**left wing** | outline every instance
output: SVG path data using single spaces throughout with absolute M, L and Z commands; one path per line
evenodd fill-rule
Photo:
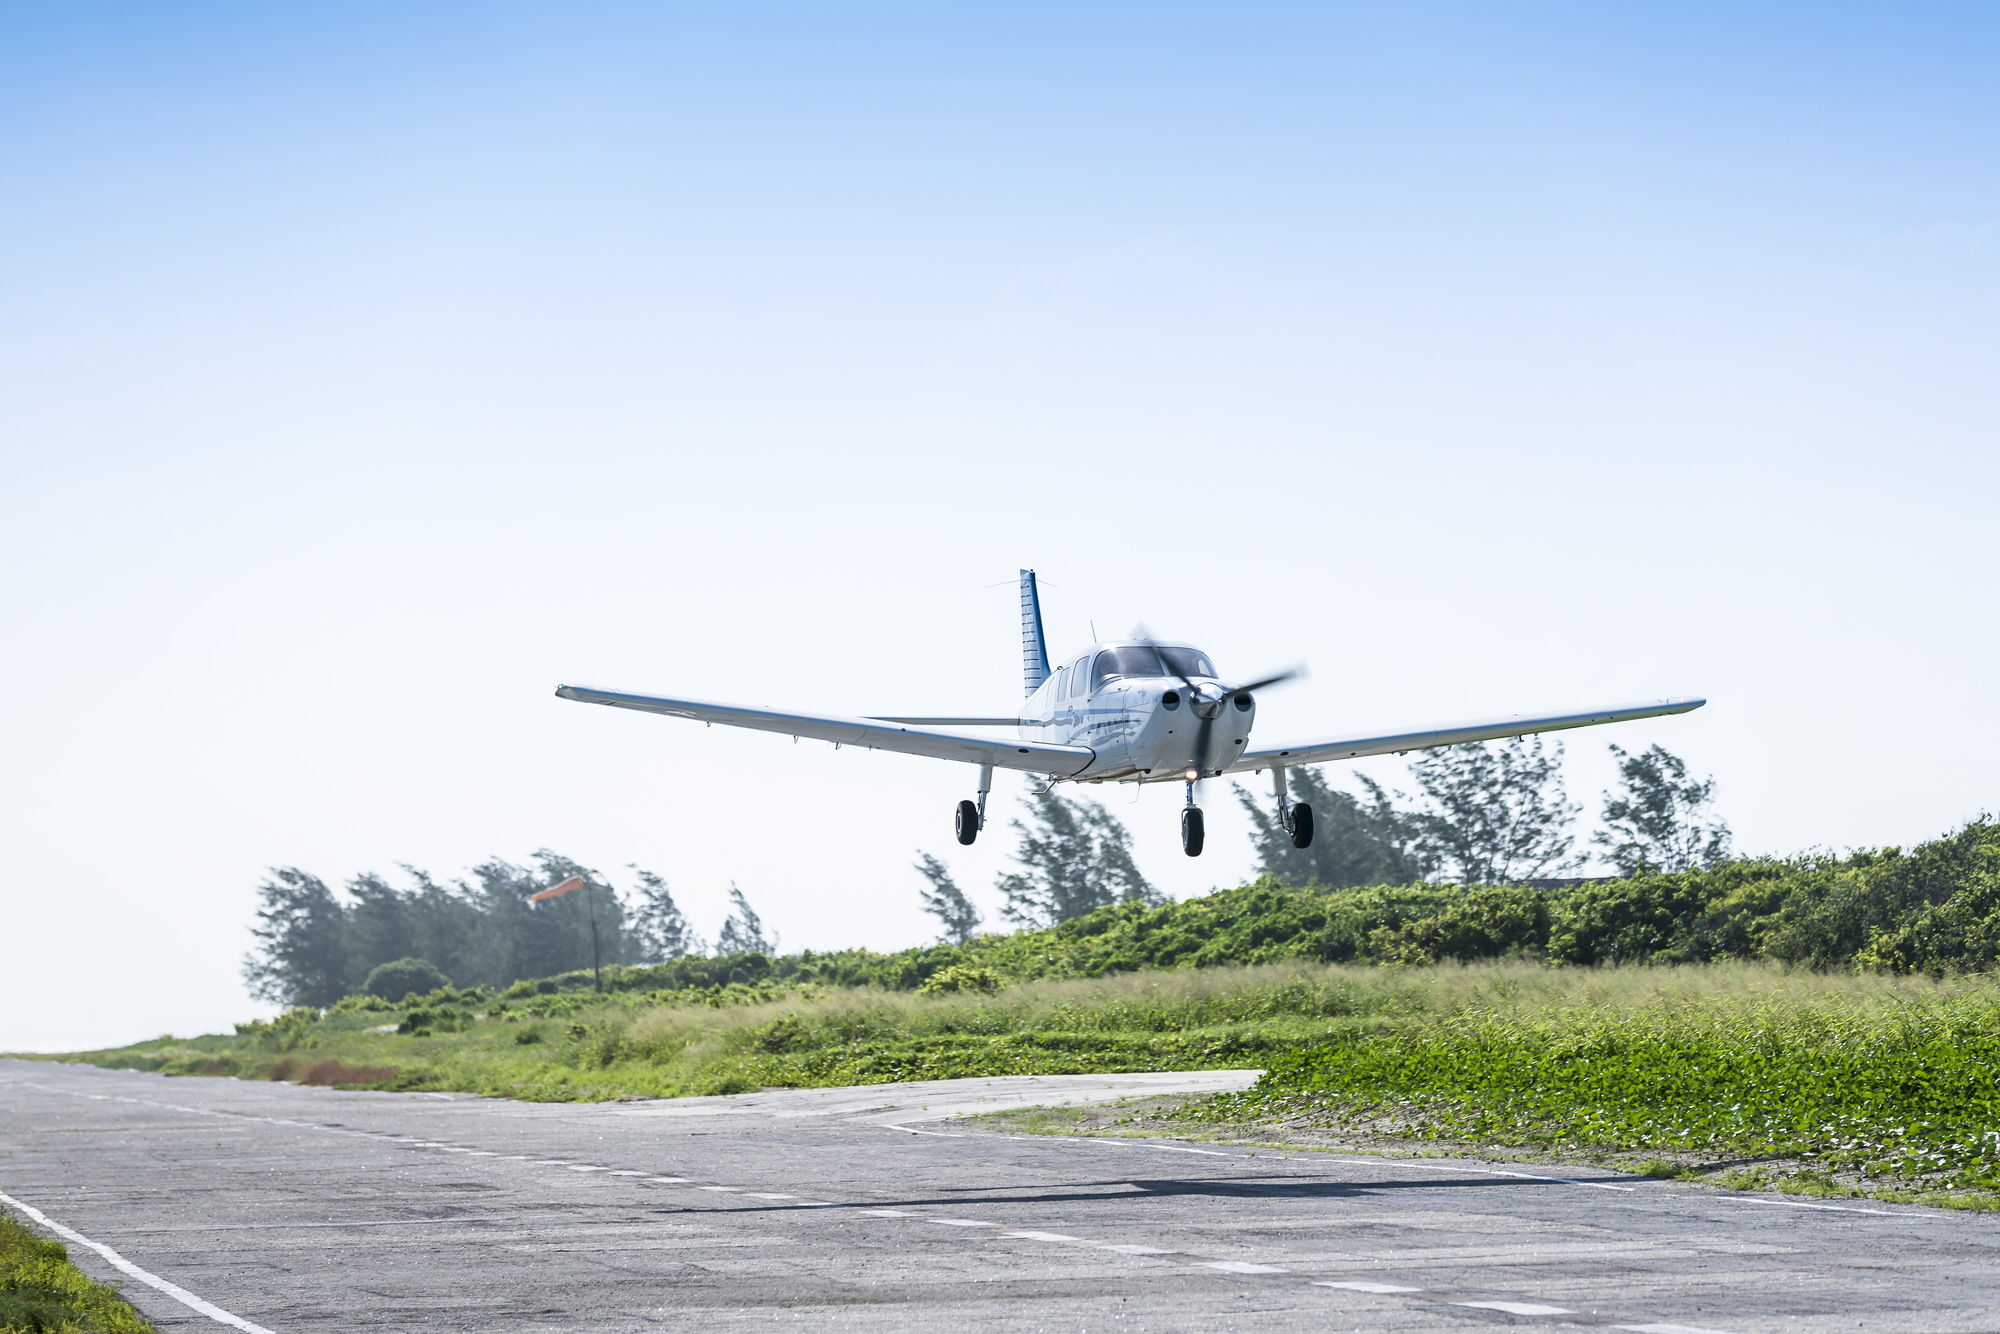
M 1277 765 L 1302 765 L 1473 742 L 1689 712 L 1706 704 L 1704 698 L 1681 698 L 1554 715 L 1512 717 L 1367 736 L 1323 739 L 1246 752 L 1223 772 L 1234 773 L 1262 770 Z
M 759 707 L 670 698 L 564 685 L 555 692 L 561 698 L 831 742 L 1066 777 L 1081 773 L 1096 757 L 1091 748 L 994 737 L 859 717 L 788 712 Z

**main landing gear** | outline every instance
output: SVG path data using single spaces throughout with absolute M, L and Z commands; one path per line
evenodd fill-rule
M 1279 822 L 1289 835 L 1294 846 L 1302 849 L 1311 846 L 1314 834 L 1314 813 L 1309 804 L 1290 802 L 1286 782 L 1286 772 L 1283 766 L 1273 766 L 1274 787 L 1277 800 Z
M 957 840 L 961 845 L 972 845 L 984 823 L 986 802 L 991 788 L 993 765 L 980 765 L 980 783 L 977 802 L 970 800 L 962 800 L 957 804 L 955 818 L 955 829 Z

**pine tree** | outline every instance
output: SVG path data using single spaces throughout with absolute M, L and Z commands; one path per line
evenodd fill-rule
M 1729 857 L 1731 836 L 1728 825 L 1711 812 L 1714 779 L 1691 780 L 1684 762 L 1657 744 L 1634 756 L 1613 743 L 1609 749 L 1618 758 L 1622 792 L 1607 794 L 1603 811 L 1604 829 L 1593 835 L 1593 842 L 1604 849 L 1621 876 L 1649 871 L 1676 872 L 1710 866 Z
M 1562 745 L 1526 735 L 1503 742 L 1457 745 L 1426 752 L 1411 763 L 1411 772 L 1431 806 L 1418 816 L 1422 848 L 1459 883 L 1497 884 L 1559 874 L 1575 868 L 1573 823 L 1580 808 L 1567 801 L 1561 777 Z
M 1004 899 L 1003 917 L 1024 927 L 1050 926 L 1119 901 L 1162 902 L 1162 897 L 1138 871 L 1131 857 L 1129 835 L 1119 820 L 1097 803 L 1065 798 L 1051 790 L 1033 794 L 1027 801 L 1028 819 L 1010 822 L 1020 839 L 1014 859 L 1023 869 L 999 877 L 998 888 Z
M 1313 808 L 1315 829 L 1312 845 L 1298 849 L 1276 814 L 1274 798 L 1259 798 L 1238 786 L 1235 794 L 1252 821 L 1260 871 L 1288 884 L 1336 887 L 1409 884 L 1422 880 L 1431 869 L 1421 848 L 1419 823 L 1412 813 L 1398 809 L 1387 792 L 1366 775 L 1354 775 L 1364 790 L 1360 797 L 1333 787 L 1315 768 L 1298 768 L 1288 774 L 1289 797 Z
M 655 873 L 633 866 L 638 883 L 637 904 L 631 919 L 639 960 L 650 963 L 704 953 L 705 946 L 672 896 L 664 879 Z
M 346 909 L 322 881 L 296 868 L 273 868 L 259 887 L 258 923 L 251 929 L 258 946 L 244 960 L 243 976 L 252 996 L 290 1006 L 329 1006 L 347 992 Z
M 719 933 L 717 955 L 752 954 L 772 955 L 777 951 L 776 933 L 767 933 L 766 928 L 739 888 L 732 881 L 729 892 L 732 910 Z
M 978 910 L 959 888 L 943 863 L 931 854 L 920 851 L 916 868 L 928 883 L 928 887 L 920 892 L 924 909 L 939 920 L 941 931 L 940 939 L 945 943 L 961 945 L 971 939 L 981 921 L 981 916 Z

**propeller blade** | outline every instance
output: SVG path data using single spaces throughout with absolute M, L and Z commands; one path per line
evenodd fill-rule
M 1293 680 L 1305 678 L 1309 673 L 1305 664 L 1297 666 L 1248 683 L 1229 687 L 1227 695 L 1252 692 L 1274 685 Z

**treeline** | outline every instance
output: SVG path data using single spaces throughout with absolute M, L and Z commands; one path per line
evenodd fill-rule
M 660 876 L 635 866 L 632 886 L 621 892 L 596 871 L 545 848 L 525 867 L 495 858 L 448 882 L 406 865 L 398 883 L 370 871 L 337 889 L 298 867 L 274 869 L 260 887 L 256 945 L 244 967 L 252 995 L 288 1005 L 326 1006 L 344 995 L 368 993 L 395 999 L 445 986 L 497 988 L 593 966 L 679 963 L 675 976 L 734 979 L 758 968 L 735 960 L 775 955 L 777 938 L 734 885 L 731 911 L 712 947 L 695 932 Z M 1560 875 L 1579 866 L 1578 808 L 1562 789 L 1561 745 L 1533 737 L 1429 752 L 1410 766 L 1419 791 L 1409 798 L 1362 779 L 1360 796 L 1335 788 L 1313 768 L 1293 772 L 1291 796 L 1315 807 L 1319 832 L 1311 848 L 1297 849 L 1277 818 L 1274 801 L 1236 789 L 1250 818 L 1261 871 L 1279 883 L 1337 888 L 1445 879 L 1470 886 Z M 1073 921 L 1115 905 L 1156 909 L 1165 900 L 1134 863 L 1129 831 L 1102 803 L 1049 790 L 1030 796 L 1012 825 L 1015 864 L 993 886 L 1006 924 L 1031 930 Z M 1680 870 L 1713 862 L 1727 852 L 1728 828 L 1711 811 L 1713 783 L 1689 778 L 1682 761 L 1656 746 L 1637 756 L 1613 747 L 1620 764 L 1620 787 L 1606 796 L 1594 845 L 1620 870 Z M 983 916 L 940 858 L 920 853 L 923 907 L 937 918 L 943 943 L 964 944 L 979 936 Z M 531 896 L 574 875 L 585 889 L 536 904 Z
M 1251 824 L 1260 871 L 1284 883 L 1338 888 L 1442 880 L 1464 885 L 1516 883 L 1573 876 L 1585 863 L 1578 822 L 1582 807 L 1568 798 L 1563 781 L 1563 747 L 1537 736 L 1426 751 L 1409 765 L 1417 794 L 1392 793 L 1362 774 L 1359 795 L 1337 788 L 1315 767 L 1297 769 L 1288 776 L 1289 796 L 1314 808 L 1317 831 L 1310 848 L 1297 848 L 1279 816 L 1275 796 L 1233 789 Z M 1049 790 L 1030 796 L 1023 816 L 1012 821 L 1018 870 L 1000 875 L 994 887 L 1007 923 L 1030 927 L 1053 925 L 1121 901 L 1157 905 L 1162 899 L 1133 863 L 1128 832 L 1101 804 Z M 1657 744 L 1635 755 L 1613 744 L 1619 783 L 1603 797 L 1598 826 L 1587 842 L 1617 872 L 1678 871 L 1716 864 L 1730 854 L 1730 831 L 1714 810 L 1714 780 L 1691 778 L 1683 761 Z M 916 868 L 924 879 L 923 906 L 939 921 L 941 941 L 961 944 L 976 935 L 983 917 L 937 856 L 921 852 Z
M 597 872 L 545 848 L 526 868 L 497 858 L 475 867 L 464 878 L 442 883 L 420 869 L 404 866 L 404 886 L 373 872 L 354 877 L 338 893 L 318 877 L 296 868 L 275 868 L 260 886 L 254 948 L 244 963 L 244 976 L 253 996 L 289 1005 L 327 1006 L 342 996 L 370 991 L 396 997 L 434 985 L 492 988 L 594 966 L 654 962 L 708 951 L 660 876 L 634 867 L 635 887 L 623 895 Z M 740 890 L 730 886 L 732 908 L 716 942 L 723 954 L 771 954 L 778 942 Z M 531 896 L 575 875 L 584 879 L 584 889 L 536 904 Z
M 1290 886 L 1271 878 L 1181 902 L 1115 904 L 1049 927 L 886 953 L 860 949 L 769 957 L 682 958 L 651 967 L 622 969 L 607 983 L 621 990 L 682 991 L 765 984 L 859 986 L 938 991 L 988 990 L 1023 980 L 1301 959 L 1387 964 L 1514 958 L 1568 965 L 1770 960 L 1809 968 L 1944 973 L 1990 970 L 2000 961 L 2000 826 L 1984 817 L 1945 837 L 1915 846 L 1785 859 L 1742 859 L 1675 873 L 1652 873 L 1551 887 L 1429 884 L 1339 888 Z M 587 972 L 535 984 L 544 992 L 589 988 Z

